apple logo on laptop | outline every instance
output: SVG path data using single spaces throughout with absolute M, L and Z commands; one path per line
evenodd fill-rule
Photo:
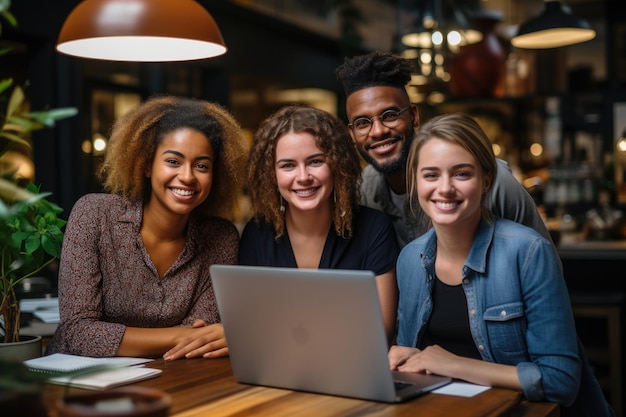
M 308 343 L 309 339 L 308 330 L 301 324 L 303 323 L 299 323 L 297 326 L 292 329 L 291 334 L 292 332 L 292 337 L 295 342 L 299 344 L 304 344 Z

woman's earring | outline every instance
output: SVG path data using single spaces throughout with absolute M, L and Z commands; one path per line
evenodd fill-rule
M 279 194 L 280 202 L 280 212 L 284 214 L 286 210 L 283 200 L 282 195 Z
M 333 189 L 333 198 L 335 205 L 337 204 L 337 200 L 335 191 Z M 340 217 L 344 217 L 346 215 L 346 211 L 345 210 L 341 210 L 340 215 Z

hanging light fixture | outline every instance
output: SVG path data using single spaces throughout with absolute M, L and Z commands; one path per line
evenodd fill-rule
M 85 58 L 118 61 L 152 62 L 199 60 L 221 55 L 227 51 L 222 35 L 216 23 L 207 10 L 194 0 L 84 0 L 74 8 L 62 26 L 57 43 L 57 50 L 64 54 Z
M 470 22 L 478 9 L 468 4 L 466 0 L 420 0 L 406 8 L 407 16 L 412 17 L 411 28 L 400 38 L 403 48 L 402 55 L 406 58 L 414 61 L 416 70 L 414 84 L 419 85 L 444 83 L 450 81 L 450 75 L 447 70 L 447 60 L 452 56 L 460 52 L 461 47 L 482 41 L 483 35 L 481 31 L 471 27 Z
M 517 48 L 536 49 L 543 49 L 560 47 L 588 41 L 595 37 L 596 33 L 587 21 L 571 14 L 569 8 L 561 4 L 561 1 L 554 1 L 546 0 L 543 12 L 538 16 L 520 25 L 517 35 L 511 39 L 511 44 Z
M 626 129 L 625 127 L 621 135 L 617 140 L 615 144 L 616 149 L 620 155 L 625 156 L 626 154 Z
M 401 38 L 402 43 L 406 46 L 416 48 L 430 48 L 434 44 L 441 44 L 445 40 L 450 47 L 454 49 L 460 46 L 479 42 L 482 38 L 482 34 L 477 30 L 470 28 L 466 17 L 463 11 L 453 4 L 443 4 L 440 2 L 426 1 L 422 8 L 416 11 L 419 17 L 416 27 L 411 32 L 404 34 Z M 447 6 L 448 12 L 444 13 L 444 6 Z

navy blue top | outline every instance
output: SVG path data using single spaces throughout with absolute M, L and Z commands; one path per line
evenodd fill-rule
M 394 268 L 399 251 L 393 226 L 388 216 L 380 211 L 360 205 L 354 216 L 353 236 L 349 240 L 336 235 L 333 225 L 329 230 L 319 265 L 319 269 L 337 269 L 370 270 L 377 275 L 384 274 Z M 253 218 L 247 224 L 242 234 L 240 243 L 239 262 L 243 265 L 250 265 L 284 267 L 297 267 L 294 253 L 287 233 L 276 241 L 273 226 L 266 222 L 257 223 Z

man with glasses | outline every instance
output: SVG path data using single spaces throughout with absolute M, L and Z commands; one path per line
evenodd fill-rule
M 410 62 L 399 56 L 385 52 L 373 52 L 345 60 L 336 70 L 336 75 L 343 84 L 346 96 L 346 109 L 351 135 L 361 156 L 369 164 L 363 171 L 361 189 L 363 205 L 378 209 L 391 216 L 401 248 L 426 231 L 407 207 L 406 184 L 406 162 L 409 149 L 414 137 L 415 130 L 419 124 L 418 108 L 410 102 L 406 89 L 412 70 Z M 506 162 L 498 158 L 498 170 L 493 189 L 488 197 L 488 204 L 494 214 L 532 227 L 551 241 L 550 236 L 533 199 L 512 174 Z

